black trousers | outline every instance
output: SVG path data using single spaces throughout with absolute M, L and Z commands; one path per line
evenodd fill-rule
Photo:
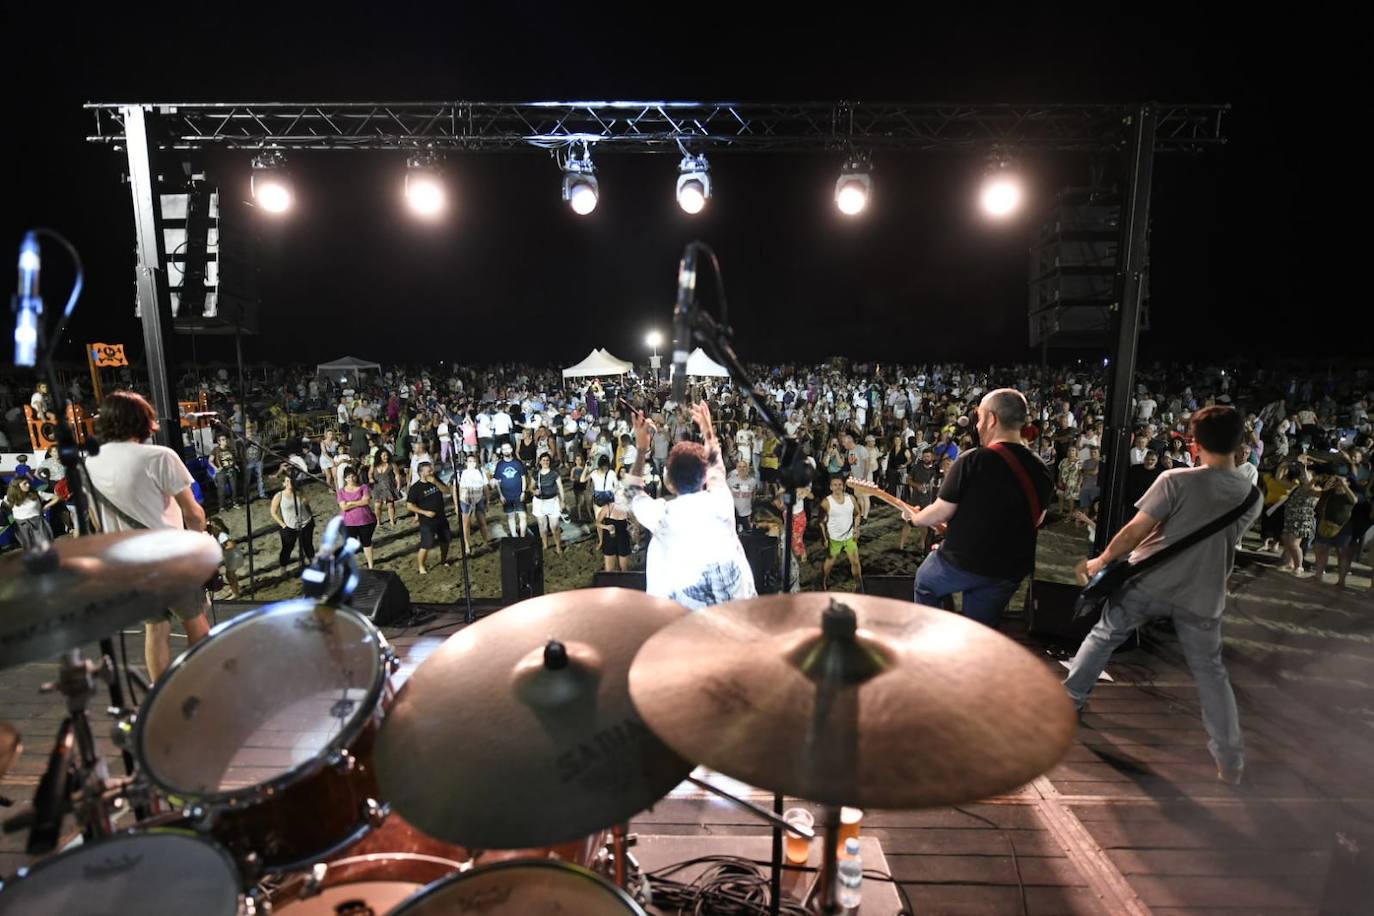
M 279 563 L 283 568 L 287 567 L 292 554 L 298 543 L 300 548 L 303 563 L 307 564 L 312 561 L 315 553 L 313 542 L 314 520 L 310 519 L 299 531 L 291 528 L 280 528 L 279 532 L 281 544 L 279 556 Z

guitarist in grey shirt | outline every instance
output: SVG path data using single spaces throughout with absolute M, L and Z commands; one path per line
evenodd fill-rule
M 1108 602 L 1098 622 L 1079 648 L 1064 683 L 1070 696 L 1080 711 L 1115 648 L 1151 617 L 1171 617 L 1188 665 L 1198 686 L 1204 724 L 1220 780 L 1238 785 L 1244 769 L 1244 751 L 1235 698 L 1222 657 L 1221 618 L 1226 602 L 1226 583 L 1234 563 L 1235 544 L 1263 508 L 1260 499 L 1231 525 L 1128 581 Z M 1109 563 L 1127 557 L 1136 564 L 1243 504 L 1253 485 L 1236 470 L 1234 457 L 1243 433 L 1242 417 L 1233 407 L 1217 406 L 1202 409 L 1192 417 L 1192 433 L 1201 448 L 1199 467 L 1166 470 L 1136 504 L 1137 515 L 1119 531 L 1102 554 L 1085 562 L 1087 576 L 1094 576 Z

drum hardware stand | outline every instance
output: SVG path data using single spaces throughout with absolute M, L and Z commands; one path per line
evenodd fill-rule
M 816 833 L 809 828 L 798 826 L 785 821 L 781 816 L 746 799 L 734 795 L 704 780 L 689 775 L 686 781 L 733 803 L 780 830 L 785 830 L 808 840 L 814 839 Z
M 66 698 L 68 714 L 59 727 L 56 740 L 30 810 L 7 821 L 4 825 L 5 832 L 30 829 L 26 852 L 34 855 L 50 852 L 57 846 L 63 815 L 69 811 L 74 812 L 88 839 L 113 833 L 111 809 L 123 808 L 122 787 L 111 780 L 106 763 L 97 752 L 85 706 L 96 689 L 96 679 L 111 682 L 115 677 L 110 657 L 103 657 L 99 663 L 82 658 L 79 648 L 63 653 L 57 681 L 45 684 L 39 690 L 44 693 L 59 692 Z
M 756 392 L 754 380 L 745 369 L 732 348 L 733 330 L 728 321 L 728 310 L 719 263 L 713 251 L 703 243 L 694 240 L 689 246 L 701 250 L 712 264 L 721 316 L 719 320 L 702 310 L 694 300 L 688 306 L 688 320 L 691 338 L 728 371 L 731 379 L 749 399 L 763 421 L 785 445 L 780 468 L 784 505 L 782 539 L 784 545 L 780 588 L 789 590 L 792 558 L 791 539 L 797 489 L 810 485 L 813 474 L 795 437 L 788 436 L 784 422 Z M 783 849 L 782 822 L 784 799 L 782 793 L 774 793 L 774 817 L 767 818 L 773 825 L 769 916 L 778 916 L 780 910 Z

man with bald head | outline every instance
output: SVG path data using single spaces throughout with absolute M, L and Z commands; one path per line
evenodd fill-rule
M 925 527 L 949 526 L 944 542 L 926 557 L 915 578 L 915 601 L 925 605 L 951 607 L 952 595 L 962 593 L 962 614 L 996 628 L 1010 598 L 1034 564 L 1036 532 L 1055 489 L 1055 479 L 1043 463 L 1022 441 L 1021 430 L 1027 424 L 1028 409 L 1025 397 L 1016 389 L 1002 388 L 985 395 L 976 411 L 980 447 L 961 453 L 947 473 L 934 503 L 919 511 L 903 510 L 903 520 Z

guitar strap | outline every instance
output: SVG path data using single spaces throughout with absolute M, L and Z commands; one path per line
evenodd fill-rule
M 1028 473 L 1021 462 L 1004 443 L 998 442 L 987 447 L 1000 456 L 1008 465 L 1017 479 L 1026 497 L 1029 506 L 1032 531 L 1038 530 L 1040 524 L 1041 508 L 1037 493 Z

